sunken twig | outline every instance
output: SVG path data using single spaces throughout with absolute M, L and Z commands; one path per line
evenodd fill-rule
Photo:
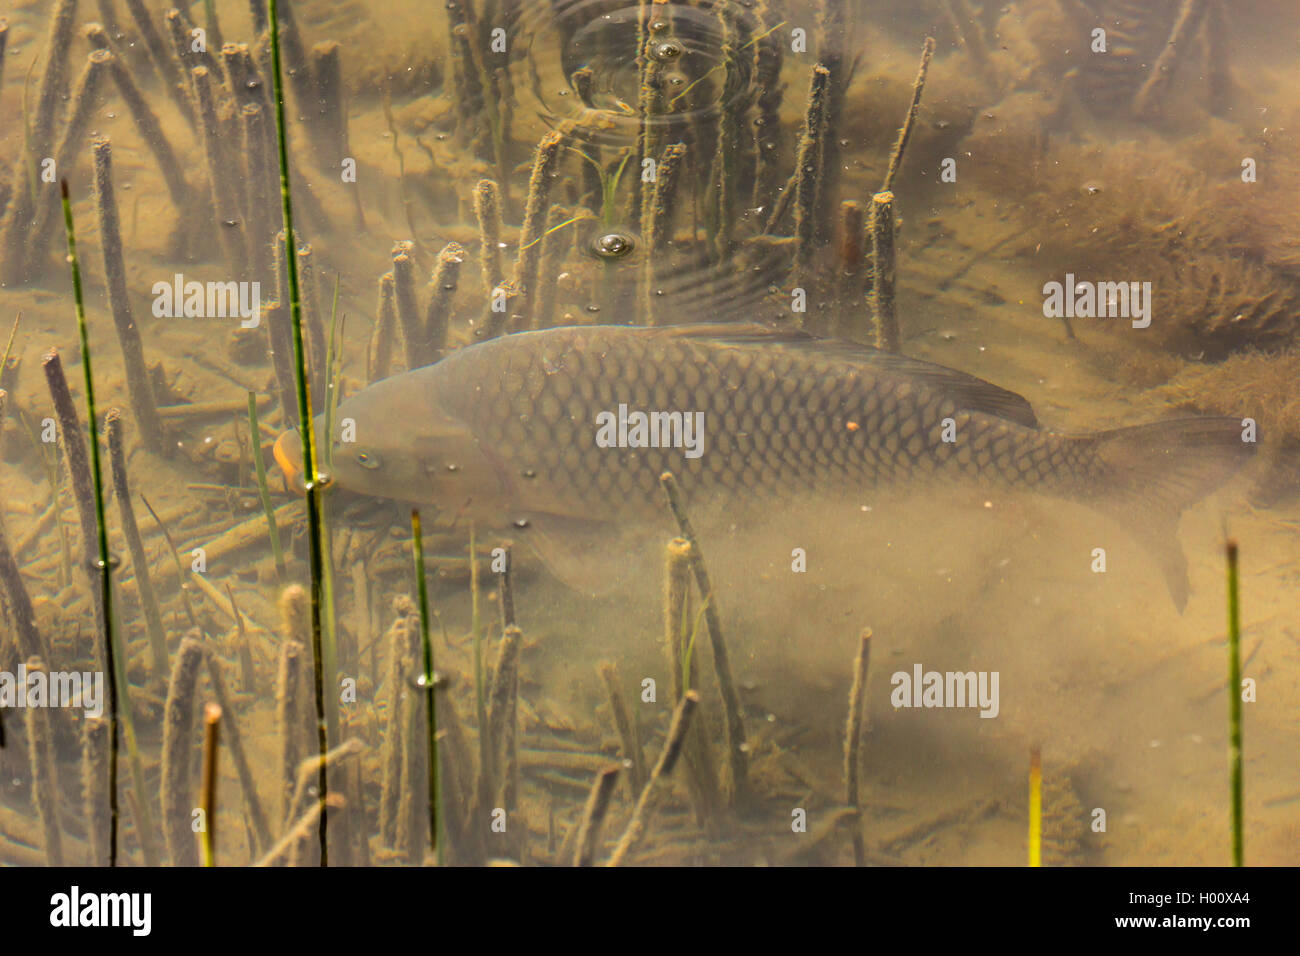
M 732 789 L 731 798 L 733 806 L 746 803 L 749 796 L 745 734 L 739 701 L 732 677 L 728 654 L 717 613 L 715 595 L 694 530 L 682 504 L 675 477 L 669 471 L 659 476 L 670 507 L 682 537 L 690 544 L 693 574 L 704 605 L 703 611 L 712 648 L 715 668 L 723 703 L 726 726 Z
M 646 828 L 658 802 L 660 794 L 667 785 L 667 781 L 681 753 L 693 713 L 699 702 L 699 695 L 693 691 L 685 694 L 676 707 L 664 746 L 649 778 L 638 799 L 627 827 L 611 855 L 608 866 L 615 867 L 622 865 L 644 836 Z
M 861 633 L 859 649 L 854 665 L 854 676 L 849 698 L 849 710 L 846 728 L 844 757 L 845 771 L 846 805 L 859 812 L 859 817 L 854 819 L 852 836 L 855 866 L 866 866 L 866 846 L 861 827 L 860 815 L 859 770 L 863 721 L 866 705 L 867 680 L 871 635 L 868 628 Z

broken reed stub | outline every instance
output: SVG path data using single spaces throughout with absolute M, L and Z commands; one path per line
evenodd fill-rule
M 900 338 L 895 309 L 895 293 L 894 194 L 885 190 L 872 196 L 870 220 L 872 241 L 872 272 L 871 307 L 877 348 L 891 352 L 899 352 Z

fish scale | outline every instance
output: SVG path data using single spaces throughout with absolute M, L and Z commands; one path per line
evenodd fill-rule
M 869 363 L 881 354 L 865 348 L 839 358 L 789 344 L 746 343 L 682 332 L 600 328 L 555 330 L 505 338 L 457 354 L 445 363 L 451 377 L 474 385 L 444 392 L 449 408 L 494 443 L 510 474 L 549 469 L 556 484 L 582 497 L 593 491 L 627 496 L 611 509 L 620 514 L 662 507 L 657 486 L 659 473 L 673 470 L 689 498 L 707 495 L 711 487 L 776 496 L 799 492 L 857 489 L 869 485 L 909 481 L 946 470 L 972 478 L 1022 485 L 1092 477 L 1082 456 L 1067 456 L 1068 439 L 983 414 L 960 413 L 954 400 L 887 370 L 873 371 Z M 704 412 L 705 452 L 699 460 L 685 459 L 680 449 L 606 449 L 595 446 L 596 414 L 622 405 L 633 411 Z M 953 416 L 961 440 L 954 444 L 941 441 L 942 419 Z M 580 448 L 580 455 L 556 455 L 555 448 Z M 1076 474 L 1058 475 L 1068 465 Z
M 666 470 L 675 474 L 689 507 L 725 505 L 729 513 L 757 503 L 759 511 L 892 486 L 927 495 L 945 487 L 1026 488 L 1081 502 L 1118 521 L 1155 557 L 1177 606 L 1184 607 L 1188 592 L 1186 562 L 1175 536 L 1181 511 L 1228 479 L 1256 448 L 1243 442 L 1240 417 L 1182 419 L 1074 436 L 1042 429 L 1024 398 L 958 371 L 855 344 L 753 326 L 725 324 L 658 328 L 611 326 L 571 327 L 503 336 L 453 352 L 440 362 L 374 384 L 340 404 L 337 421 L 355 423 L 355 444 L 333 438 L 334 478 L 345 489 L 427 504 L 488 525 L 524 529 L 544 560 L 566 580 L 584 587 L 607 575 L 608 541 L 662 529 L 666 516 L 658 478 Z M 617 414 L 620 404 L 630 412 L 703 413 L 701 455 L 687 458 L 685 448 L 601 447 L 596 441 L 602 413 Z M 290 476 L 298 459 L 297 436 L 290 431 L 276 443 L 275 457 Z

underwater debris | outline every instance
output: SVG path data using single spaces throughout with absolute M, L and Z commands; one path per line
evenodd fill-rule
M 100 244 L 110 308 L 122 353 L 128 391 L 140 439 L 155 453 L 167 454 L 169 450 L 158 414 L 151 378 L 146 366 L 140 334 L 132 312 L 127 286 L 118 211 L 113 185 L 111 145 L 108 139 L 100 137 L 91 144 L 94 163 L 94 194 L 98 215 Z
M 619 767 L 609 767 L 599 772 L 594 782 L 583 812 L 583 816 L 578 828 L 576 839 L 577 849 L 574 859 L 574 866 L 582 867 L 593 865 L 597 851 L 601 826 L 608 811 L 612 795 L 616 786 L 619 771 Z
M 136 520 L 130 494 L 125 461 L 120 410 L 112 407 L 105 416 L 105 433 L 109 454 L 114 493 L 118 503 L 123 536 L 126 540 L 139 599 L 152 652 L 152 665 L 154 673 L 160 676 L 168 672 L 168 655 L 159 606 L 152 582 L 148 559 Z
M 895 308 L 895 284 L 896 280 L 893 206 L 894 194 L 885 190 L 872 196 L 869 231 L 871 236 L 871 286 L 870 299 L 876 346 L 884 351 L 897 353 L 900 349 L 900 337 Z
M 687 691 L 675 708 L 667 738 L 649 778 L 638 799 L 627 827 L 607 862 L 610 867 L 621 866 L 644 838 L 646 829 L 667 784 L 667 778 L 671 773 L 681 753 L 694 712 L 700 701 L 700 695 L 694 691 Z
M 846 726 L 844 750 L 845 804 L 858 814 L 852 819 L 852 840 L 855 866 L 861 867 L 867 864 L 867 850 L 861 822 L 861 806 L 859 782 L 862 730 L 867 704 L 867 681 L 872 633 L 868 627 L 860 636 L 858 653 L 855 659 Z
M 195 630 L 182 639 L 174 661 L 168 686 L 161 756 L 161 780 L 160 793 L 165 841 L 169 860 L 175 866 L 198 866 L 199 858 L 194 833 L 191 829 L 191 811 L 194 805 L 194 792 L 192 788 L 192 772 L 197 682 L 204 654 L 201 633 Z

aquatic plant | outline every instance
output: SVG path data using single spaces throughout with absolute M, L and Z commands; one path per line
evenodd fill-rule
M 429 628 L 429 608 L 420 517 L 417 508 L 411 511 L 413 558 L 419 604 L 419 618 L 423 661 L 420 682 L 425 694 L 427 750 L 429 834 L 438 865 L 443 865 L 445 844 L 441 828 L 444 817 L 441 807 L 442 795 L 439 773 L 439 752 L 437 722 L 435 660 Z
M 1232 854 L 1233 866 L 1244 866 L 1242 713 L 1241 709 L 1242 693 L 1240 642 L 1239 551 L 1238 542 L 1230 539 L 1225 544 L 1227 588 L 1228 641 L 1229 748 Z
M 1031 749 L 1029 781 L 1028 844 L 1028 866 L 1033 867 L 1042 867 L 1042 769 L 1040 749 L 1036 746 Z
M 111 574 L 112 570 L 105 513 L 103 479 L 97 433 L 93 375 L 74 226 L 67 180 L 61 180 L 60 187 L 64 223 L 84 378 L 90 453 L 90 470 L 93 498 L 95 540 L 97 544 L 96 568 L 99 586 L 98 612 L 108 683 L 108 710 L 110 715 L 108 781 L 110 813 L 109 846 L 109 866 L 116 866 L 118 815 L 117 784 L 117 739 L 119 718 L 125 726 L 138 807 L 137 821 L 144 829 L 148 829 L 147 804 L 130 710 L 130 701 L 125 674 L 124 654 L 114 627 Z M 66 428 L 69 423 L 65 407 L 62 417 Z M 125 707 L 119 705 L 119 689 L 123 695 Z M 87 549 L 92 540 L 87 532 Z M 83 514 L 83 531 L 87 523 Z
M 326 716 L 324 663 L 326 659 L 322 629 L 322 604 L 333 600 L 332 590 L 327 590 L 323 565 L 325 547 L 323 490 L 318 469 L 303 334 L 302 311 L 297 260 L 292 243 L 294 232 L 284 100 L 281 78 L 281 56 L 277 0 L 268 0 L 269 33 L 279 165 L 281 209 L 284 222 L 286 271 L 288 281 L 298 418 L 305 480 L 311 584 L 311 643 L 314 667 L 314 692 L 317 726 L 317 743 L 321 759 L 318 774 L 320 866 L 328 866 L 328 816 L 325 812 L 328 791 L 325 755 L 329 749 Z

